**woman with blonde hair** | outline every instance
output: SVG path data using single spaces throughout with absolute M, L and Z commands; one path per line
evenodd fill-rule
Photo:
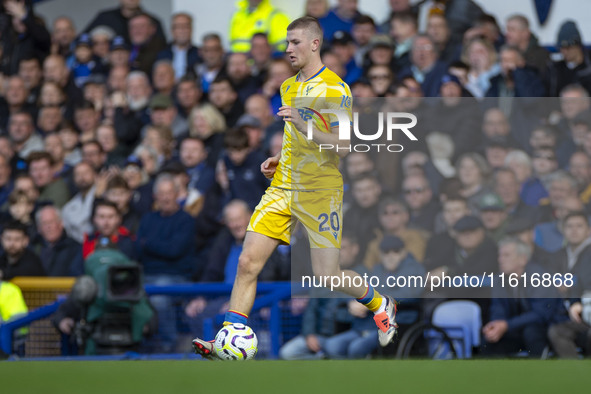
M 208 164 L 215 168 L 219 154 L 223 146 L 223 136 L 226 130 L 226 123 L 224 118 L 220 111 L 210 104 L 204 104 L 194 108 L 189 115 L 189 135 L 203 140 L 208 155 L 207 160 Z
M 501 72 L 501 68 L 498 62 L 498 56 L 494 47 L 490 42 L 481 38 L 475 38 L 468 42 L 465 46 L 462 56 L 462 61 L 469 65 L 470 69 L 468 73 L 468 82 L 465 87 L 475 98 L 483 98 L 490 87 L 490 79 Z

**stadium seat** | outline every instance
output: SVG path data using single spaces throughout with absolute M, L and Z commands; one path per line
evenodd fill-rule
M 458 358 L 472 358 L 472 348 L 480 345 L 480 333 L 482 325 L 481 312 L 480 308 L 475 302 L 458 300 L 445 302 L 436 307 L 432 319 L 432 324 L 437 327 L 442 328 L 453 342 L 456 352 Z M 433 330 L 426 330 L 425 335 L 429 342 L 430 353 L 434 353 L 438 343 L 440 343 L 441 334 Z

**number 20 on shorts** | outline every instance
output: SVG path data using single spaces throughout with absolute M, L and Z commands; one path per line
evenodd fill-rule
M 319 226 L 319 232 L 323 232 L 331 230 L 334 232 L 338 232 L 340 229 L 340 224 L 339 215 L 334 211 L 329 214 L 323 213 L 318 216 L 318 220 L 320 221 Z M 330 224 L 330 228 L 329 225 L 327 225 Z

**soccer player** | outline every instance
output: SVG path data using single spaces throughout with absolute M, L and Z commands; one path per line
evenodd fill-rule
M 287 28 L 287 54 L 293 67 L 300 71 L 294 76 L 288 79 L 281 86 L 282 105 L 278 113 L 285 121 L 283 145 L 279 154 L 264 161 L 261 165 L 261 172 L 272 181 L 252 215 L 239 259 L 238 268 L 224 325 L 236 323 L 246 324 L 248 315 L 254 303 L 258 275 L 273 251 L 280 244 L 289 244 L 292 218 L 298 219 L 306 229 L 310 240 L 313 273 L 318 276 L 335 276 L 353 279 L 359 275 L 351 270 L 342 271 L 338 265 L 341 236 L 343 181 L 338 168 L 339 156 L 346 156 L 344 148 L 338 149 L 340 143 L 337 117 L 328 115 L 330 122 L 325 121 L 320 112 L 322 109 L 343 110 L 351 117 L 352 99 L 350 89 L 338 76 L 323 65 L 320 56 L 323 33 L 318 21 L 312 17 L 302 17 L 293 21 Z M 396 306 L 393 299 L 381 295 L 371 287 L 345 287 L 336 289 L 354 297 L 375 314 L 374 319 L 377 325 L 380 345 L 385 346 L 392 340 L 397 328 L 395 320 Z M 195 338 L 192 342 L 196 352 L 209 359 L 215 355 L 213 342 Z M 302 115 L 306 118 L 313 118 L 312 140 L 308 140 L 308 126 Z M 333 150 L 319 149 L 320 144 L 332 146 Z

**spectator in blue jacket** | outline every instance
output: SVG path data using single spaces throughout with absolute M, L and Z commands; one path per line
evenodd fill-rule
M 318 20 L 322 28 L 324 35 L 324 40 L 328 43 L 336 31 L 342 30 L 351 33 L 355 19 L 360 15 L 357 6 L 358 0 L 338 0 L 337 6 L 329 10 L 328 14 Z
M 416 81 L 420 83 L 425 97 L 437 97 L 440 92 L 442 78 L 447 72 L 447 66 L 438 60 L 438 53 L 434 42 L 427 34 L 419 34 L 414 37 L 411 50 L 411 65 L 401 70 L 400 75 L 401 79 L 408 76 L 412 76 Z
M 561 306 L 560 299 L 555 297 L 559 294 L 550 288 L 530 286 L 529 280 L 535 275 L 541 276 L 545 271 L 531 260 L 532 251 L 530 246 L 516 238 L 504 238 L 499 244 L 499 270 L 505 274 L 506 281 L 510 276 L 520 278 L 520 283 L 515 287 L 506 282 L 506 286 L 493 286 L 490 310 L 490 320 L 482 329 L 484 337 L 483 348 L 483 353 L 490 356 L 497 356 L 506 357 L 525 349 L 530 357 L 540 357 L 547 343 L 546 334 L 550 322 Z M 523 286 L 522 274 L 525 274 L 528 282 Z
M 195 224 L 194 219 L 180 208 L 178 201 L 179 190 L 172 176 L 165 174 L 160 174 L 156 180 L 153 188 L 156 210 L 145 214 L 141 220 L 137 235 L 136 245 L 139 262 L 143 265 L 146 284 L 163 285 L 171 285 L 189 282 L 195 262 L 195 249 L 194 242 Z M 151 301 L 158 313 L 160 346 L 159 351 L 168 352 L 174 350 L 177 338 L 176 324 L 176 314 L 172 298 L 167 296 L 152 296 Z
M 188 74 L 195 74 L 194 69 L 197 64 L 201 60 L 196 46 L 191 41 L 193 29 L 193 17 L 186 12 L 177 13 L 172 16 L 171 26 L 172 42 L 167 45 L 157 56 L 157 60 L 167 59 L 172 61 L 173 66 L 175 73 L 175 79 L 178 80 L 182 77 Z

